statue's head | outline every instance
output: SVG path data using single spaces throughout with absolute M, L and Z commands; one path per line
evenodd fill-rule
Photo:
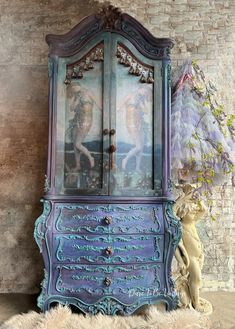
M 184 194 L 178 199 L 174 207 L 175 213 L 183 223 L 190 223 L 196 221 L 197 221 L 203 218 L 207 212 L 207 209 L 204 203 L 201 199 L 199 195 L 195 192 L 195 188 L 196 188 L 195 184 L 186 184 L 180 187 L 182 188 Z

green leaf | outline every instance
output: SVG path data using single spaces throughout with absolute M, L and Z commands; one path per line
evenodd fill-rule
M 209 100 L 208 102 L 207 100 L 203 102 L 202 105 L 205 106 L 209 107 L 210 105 Z
M 199 140 L 199 139 L 196 133 L 193 133 L 192 136 L 192 138 L 196 139 L 194 140 Z
M 233 123 L 235 119 L 235 115 L 231 115 L 227 121 L 227 125 L 228 127 L 232 127 L 233 125 Z
M 190 149 L 193 149 L 195 146 L 196 145 L 191 142 L 187 142 L 189 143 L 187 144 Z

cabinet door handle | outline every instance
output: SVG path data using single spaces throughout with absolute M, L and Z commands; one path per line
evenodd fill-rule
M 116 150 L 115 144 L 114 146 L 113 143 L 110 147 L 110 153 L 114 153 Z
M 110 154 L 111 152 L 111 170 L 116 168 L 115 160 L 115 156 L 114 154 L 116 151 L 115 140 L 115 136 L 116 132 L 115 129 L 111 129 L 110 131 L 111 139 Z
M 103 130 L 103 134 L 106 135 L 108 135 L 109 131 L 110 130 L 106 128 L 106 129 Z

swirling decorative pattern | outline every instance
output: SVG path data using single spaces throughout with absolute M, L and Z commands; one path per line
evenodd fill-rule
M 122 22 L 121 27 L 123 31 L 127 33 L 130 37 L 135 39 L 136 41 L 146 52 L 159 58 L 169 58 L 170 55 L 171 45 L 164 47 L 155 47 L 146 42 L 145 40 L 139 32 L 131 26 L 125 22 Z
M 75 264 L 77 265 L 59 265 L 55 268 L 59 269 L 64 268 L 62 269 L 71 270 L 79 270 L 87 272 L 96 272 L 105 273 L 122 272 L 129 272 L 135 270 L 145 270 L 158 269 L 158 271 L 161 267 L 159 264 L 143 265 L 144 264 L 127 265 L 125 267 L 116 265 L 110 266 L 112 265 L 106 265 L 104 266 L 100 265 L 96 266 L 90 265 L 79 265 Z
M 99 282 L 103 282 L 104 278 L 90 275 L 73 275 L 72 278 L 74 280 L 81 280 L 90 281 Z M 144 279 L 144 276 L 138 275 L 140 276 L 133 275 L 129 275 L 131 276 L 126 276 L 122 278 L 114 278 L 113 281 L 114 285 L 116 283 L 126 282 L 134 280 L 139 280 Z
M 112 213 L 116 211 L 132 211 L 145 210 L 145 212 L 148 208 L 145 206 L 141 206 L 129 205 L 124 207 L 124 206 L 110 204 L 106 205 L 81 205 L 61 204 L 57 204 L 56 207 L 56 209 L 67 209 L 78 210 L 78 209 L 82 210 L 95 211 L 95 212 L 99 211 L 103 211 L 107 212 Z
M 106 206 L 102 205 L 76 205 L 60 204 L 56 206 L 56 220 L 55 224 L 56 228 L 59 232 L 70 232 L 79 233 L 83 232 L 94 233 L 135 233 L 133 232 L 142 233 L 159 233 L 161 230 L 161 220 L 159 216 L 161 209 L 157 206 L 141 206 L 129 205 L 123 206 L 110 204 Z M 107 226 L 104 221 L 104 217 L 111 213 L 112 213 L 112 224 Z M 146 219 L 148 224 L 145 228 Z M 135 221 L 137 225 L 132 225 Z M 134 213 L 138 211 L 141 213 Z M 150 226 L 152 222 L 154 225 Z
M 57 291 L 61 293 L 68 291 L 71 293 L 77 293 L 86 292 L 90 294 L 96 294 L 100 295 L 109 293 L 114 295 L 123 294 L 137 295 L 141 293 L 142 294 L 150 294 L 150 291 L 158 291 L 160 287 L 160 282 L 158 274 L 158 269 L 160 268 L 155 268 L 155 272 L 154 285 L 146 287 L 147 286 L 141 286 L 141 282 L 144 280 L 145 276 L 132 274 L 121 277 L 116 277 L 112 278 L 112 286 L 103 287 L 104 277 L 94 276 L 90 275 L 74 274 L 70 275 L 72 280 L 82 280 L 88 282 L 95 282 L 99 286 L 96 288 L 92 287 L 83 285 L 81 286 L 73 285 L 67 281 L 64 282 L 62 276 L 62 269 L 66 269 L 68 267 L 62 267 L 58 266 L 57 269 L 59 270 L 58 275 L 55 286 Z M 124 281 L 129 287 L 124 287 L 123 285 Z M 137 287 L 136 285 L 138 280 L 141 281 Z M 122 286 L 117 286 L 117 284 L 122 284 Z M 66 275 L 66 281 L 68 278 Z M 130 282 L 134 281 L 133 284 Z
M 51 211 L 51 204 L 49 201 L 45 200 L 41 200 L 42 203 L 43 201 L 43 213 L 38 218 L 35 223 L 34 236 L 40 251 L 42 254 L 42 241 L 45 240 L 46 225 L 48 218 L 49 215 Z
M 105 239 L 99 239 L 100 237 L 96 237 L 96 241 L 102 240 L 100 245 L 86 244 L 82 244 L 86 237 L 89 239 L 91 239 L 85 235 L 81 236 L 73 235 L 58 235 L 60 236 L 55 236 L 55 240 L 58 240 L 55 256 L 56 256 L 57 261 L 70 262 L 78 262 L 87 261 L 91 263 L 98 262 L 107 263 L 111 263 L 119 262 L 123 263 L 130 262 L 153 261 L 158 261 L 161 259 L 162 255 L 160 247 L 160 241 L 162 240 L 162 236 L 129 236 L 129 242 L 135 241 L 139 241 L 138 245 L 137 243 L 133 244 L 116 245 L 112 243 L 116 240 L 115 239 L 119 242 L 123 237 L 117 237 L 110 235 L 106 237 L 106 245 L 102 243 Z M 151 247 L 154 252 L 154 256 L 150 257 L 146 257 L 142 255 L 144 250 L 150 250 Z M 102 255 L 109 246 L 112 250 L 112 253 L 116 253 L 113 255 Z M 141 254 L 130 254 L 130 256 L 126 256 L 125 253 L 129 251 L 139 251 Z M 76 243 L 70 244 L 70 240 L 80 240 L 80 244 Z M 73 251 L 81 252 L 83 251 L 88 253 L 92 252 L 95 254 L 88 254 L 84 253 L 78 254 Z M 141 244 L 140 241 L 150 240 L 145 245 Z M 115 254 L 119 252 L 124 253 L 124 255 Z M 126 242 L 125 240 L 120 242 Z
M 82 246 L 80 245 L 75 245 L 77 244 L 73 245 L 73 248 L 77 250 L 88 251 L 96 251 L 100 252 L 103 251 L 104 248 L 102 247 L 97 247 L 89 245 Z M 120 251 L 125 251 L 138 250 L 142 250 L 146 247 L 139 245 L 128 245 L 130 246 L 120 247 L 113 247 L 113 252 Z
M 173 212 L 173 202 L 168 202 L 166 205 L 165 209 L 166 217 L 168 225 L 168 229 L 167 230 L 170 234 L 172 238 L 172 243 L 174 246 L 175 247 L 177 246 L 181 238 L 182 234 L 182 230 L 180 221 L 177 219 Z
M 42 309 L 44 306 L 47 294 L 48 280 L 48 273 L 46 269 L 44 269 L 44 278 L 41 284 L 41 288 L 42 288 L 40 295 L 38 296 L 37 303 L 38 307 Z

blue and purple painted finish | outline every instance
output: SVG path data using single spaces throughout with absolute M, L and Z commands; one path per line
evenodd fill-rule
M 170 84 L 170 49 L 174 45 L 170 39 L 156 39 L 139 23 L 129 15 L 122 13 L 116 8 L 109 6 L 98 15 L 92 15 L 86 18 L 67 34 L 61 36 L 49 35 L 46 39 L 50 47 L 49 68 L 50 89 L 49 106 L 49 138 L 46 192 L 43 201 L 44 209 L 42 214 L 36 221 L 34 235 L 43 257 L 45 266 L 45 275 L 42 285 L 42 291 L 38 299 L 38 306 L 44 311 L 50 308 L 52 303 L 70 304 L 75 306 L 85 313 L 121 314 L 126 315 L 131 314 L 143 305 L 165 302 L 168 310 L 175 308 L 178 301 L 171 275 L 171 264 L 174 251 L 181 237 L 180 224 L 173 214 L 170 187 Z

